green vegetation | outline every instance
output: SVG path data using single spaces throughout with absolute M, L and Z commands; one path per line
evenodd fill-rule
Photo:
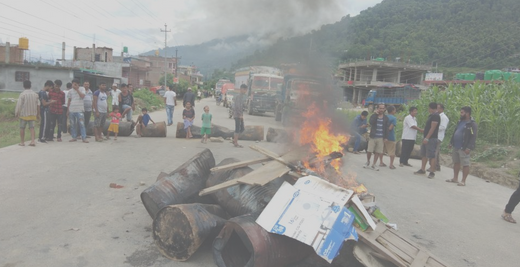
M 152 107 L 156 107 L 159 108 L 164 107 L 164 102 L 163 97 L 150 91 L 146 89 L 140 89 L 142 90 L 135 91 L 133 94 L 134 97 L 136 102 L 139 106 L 139 108 L 144 108 L 145 106 L 148 110 L 153 111 Z
M 520 145 L 520 100 L 520 86 L 512 82 L 507 82 L 503 84 L 492 84 L 488 85 L 481 83 L 477 83 L 473 85 L 464 87 L 457 85 L 450 85 L 445 91 L 435 87 L 423 93 L 420 99 L 413 101 L 408 105 L 418 107 L 419 111 L 417 118 L 420 126 L 426 122 L 428 114 L 428 104 L 431 102 L 444 103 L 446 115 L 451 119 L 446 134 L 447 138 L 451 137 L 460 116 L 460 109 L 464 106 L 470 106 L 472 109 L 472 116 L 479 126 L 477 139 L 491 144 Z M 443 142 L 443 145 L 447 146 L 449 142 Z M 407 106 L 404 110 L 408 110 Z
M 452 74 L 456 73 L 461 66 L 477 69 L 500 69 L 509 65 L 516 66 L 520 55 L 520 39 L 516 30 L 519 26 L 520 0 L 482 0 L 469 2 L 465 0 L 384 0 L 379 4 L 362 12 L 356 17 L 347 16 L 337 23 L 323 26 L 319 29 L 306 35 L 278 41 L 271 47 L 238 61 L 236 67 L 258 64 L 263 64 L 276 66 L 282 63 L 302 62 L 310 52 L 317 53 L 333 60 L 351 61 L 369 58 L 382 58 L 393 60 L 398 57 L 403 61 L 427 64 L 435 64 L 441 67 L 451 67 L 447 71 Z
M 19 131 L 19 123 L 15 116 L 15 109 L 16 103 L 7 99 L 18 99 L 19 93 L 1 92 L 0 95 L 0 148 L 12 145 L 20 142 Z M 30 133 L 26 128 L 26 141 L 30 141 Z
M 189 81 L 179 78 L 179 83 L 174 85 L 173 80 L 174 77 L 173 74 L 167 74 L 167 85 L 172 87 L 178 96 L 183 96 L 187 91 L 188 87 L 191 87 L 193 92 L 196 94 L 198 90 L 199 90 L 197 85 L 190 85 Z M 159 80 L 158 84 L 163 85 L 164 85 L 164 74 Z
M 509 151 L 502 147 L 492 147 L 494 148 L 487 149 L 484 151 L 473 156 L 472 160 L 476 162 L 481 162 L 490 160 L 499 161 L 506 159 L 509 154 Z

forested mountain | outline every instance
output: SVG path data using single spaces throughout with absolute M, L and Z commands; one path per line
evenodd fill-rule
M 260 64 L 272 65 L 303 60 L 310 53 L 318 53 L 333 60 L 350 60 L 381 57 L 393 60 L 398 57 L 405 61 L 427 64 L 436 63 L 440 66 L 449 67 L 467 67 L 489 69 L 520 65 L 520 0 L 384 0 L 379 4 L 362 12 L 356 17 L 347 16 L 337 23 L 323 26 L 318 30 L 303 36 L 282 40 L 265 50 L 257 51 L 252 55 L 238 61 L 235 67 Z

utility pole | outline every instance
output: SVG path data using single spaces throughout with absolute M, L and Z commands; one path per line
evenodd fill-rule
M 160 29 L 162 30 L 160 31 L 165 33 L 165 46 L 164 50 L 165 64 L 165 69 L 164 86 L 165 86 L 164 88 L 166 91 L 167 81 L 167 71 L 168 67 L 167 60 L 167 50 L 166 52 L 167 44 L 167 33 L 170 32 L 171 32 L 171 30 L 167 30 L 167 24 L 164 24 L 165 28 L 164 30 Z

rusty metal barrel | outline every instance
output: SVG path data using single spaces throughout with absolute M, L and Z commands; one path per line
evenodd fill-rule
M 259 215 L 283 183 L 284 178 L 279 178 L 270 182 L 264 186 L 257 185 L 253 186 L 244 184 L 235 185 L 228 188 L 217 191 L 211 195 L 215 201 L 233 217 L 252 213 Z M 226 181 L 236 179 L 245 175 L 254 170 L 249 167 L 236 168 L 238 169 L 218 171 L 211 173 L 205 185 L 209 187 L 219 184 Z M 226 158 L 216 166 L 222 166 L 238 162 L 240 160 L 233 158 Z
M 162 254 L 168 258 L 178 261 L 186 261 L 191 257 L 206 240 L 212 240 L 220 232 L 226 221 L 227 215 L 221 207 L 217 205 L 208 205 L 196 203 L 194 204 L 184 204 L 167 206 L 160 210 L 153 222 L 153 237 L 157 246 Z
M 153 123 L 149 123 L 142 133 L 142 137 L 166 137 L 167 135 L 167 130 L 166 123 L 164 122 L 158 122 L 154 124 Z
M 135 126 L 135 124 L 131 122 L 122 121 L 120 122 L 119 123 L 119 129 L 118 136 L 129 136 L 133 133 Z M 87 129 L 86 130 L 86 134 L 90 136 L 94 136 L 94 122 L 91 121 L 88 125 Z M 110 121 L 106 121 L 104 125 L 103 132 L 103 133 L 106 137 L 110 123 Z
M 272 128 L 270 127 L 267 132 L 266 137 L 266 141 L 270 142 L 279 143 L 287 143 L 291 140 L 289 132 L 285 129 Z
M 212 153 L 209 149 L 206 149 L 197 154 L 167 176 L 157 180 L 155 183 L 141 193 L 141 199 L 147 211 L 153 219 L 161 209 L 168 205 L 181 204 L 187 203 L 190 199 L 198 197 L 198 192 L 205 187 L 206 181 L 210 173 L 210 169 L 215 166 L 215 160 Z
M 244 132 L 239 135 L 239 140 L 260 141 L 264 140 L 264 126 L 246 126 Z M 228 128 L 216 125 L 212 125 L 210 137 L 214 137 L 231 138 L 234 136 L 234 130 L 228 129 Z M 184 123 L 178 122 L 176 129 L 176 138 L 186 138 L 186 132 L 184 129 Z M 202 138 L 201 131 L 201 127 L 194 125 L 190 127 L 193 138 Z
M 213 243 L 213 257 L 218 267 L 280 267 L 295 263 L 301 260 L 314 252 L 311 247 L 304 244 L 294 239 L 284 236 L 270 233 L 265 230 L 255 222 L 255 217 L 249 215 L 232 218 L 227 221 L 220 233 L 215 239 Z

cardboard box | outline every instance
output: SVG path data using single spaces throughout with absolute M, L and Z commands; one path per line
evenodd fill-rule
M 357 234 L 352 225 L 355 216 L 344 206 L 354 194 L 354 192 L 337 186 L 317 177 L 308 176 L 299 179 L 294 186 L 284 183 L 258 218 L 256 222 L 269 232 L 287 236 L 313 247 L 317 254 L 330 262 L 336 257 L 346 239 L 357 239 Z

